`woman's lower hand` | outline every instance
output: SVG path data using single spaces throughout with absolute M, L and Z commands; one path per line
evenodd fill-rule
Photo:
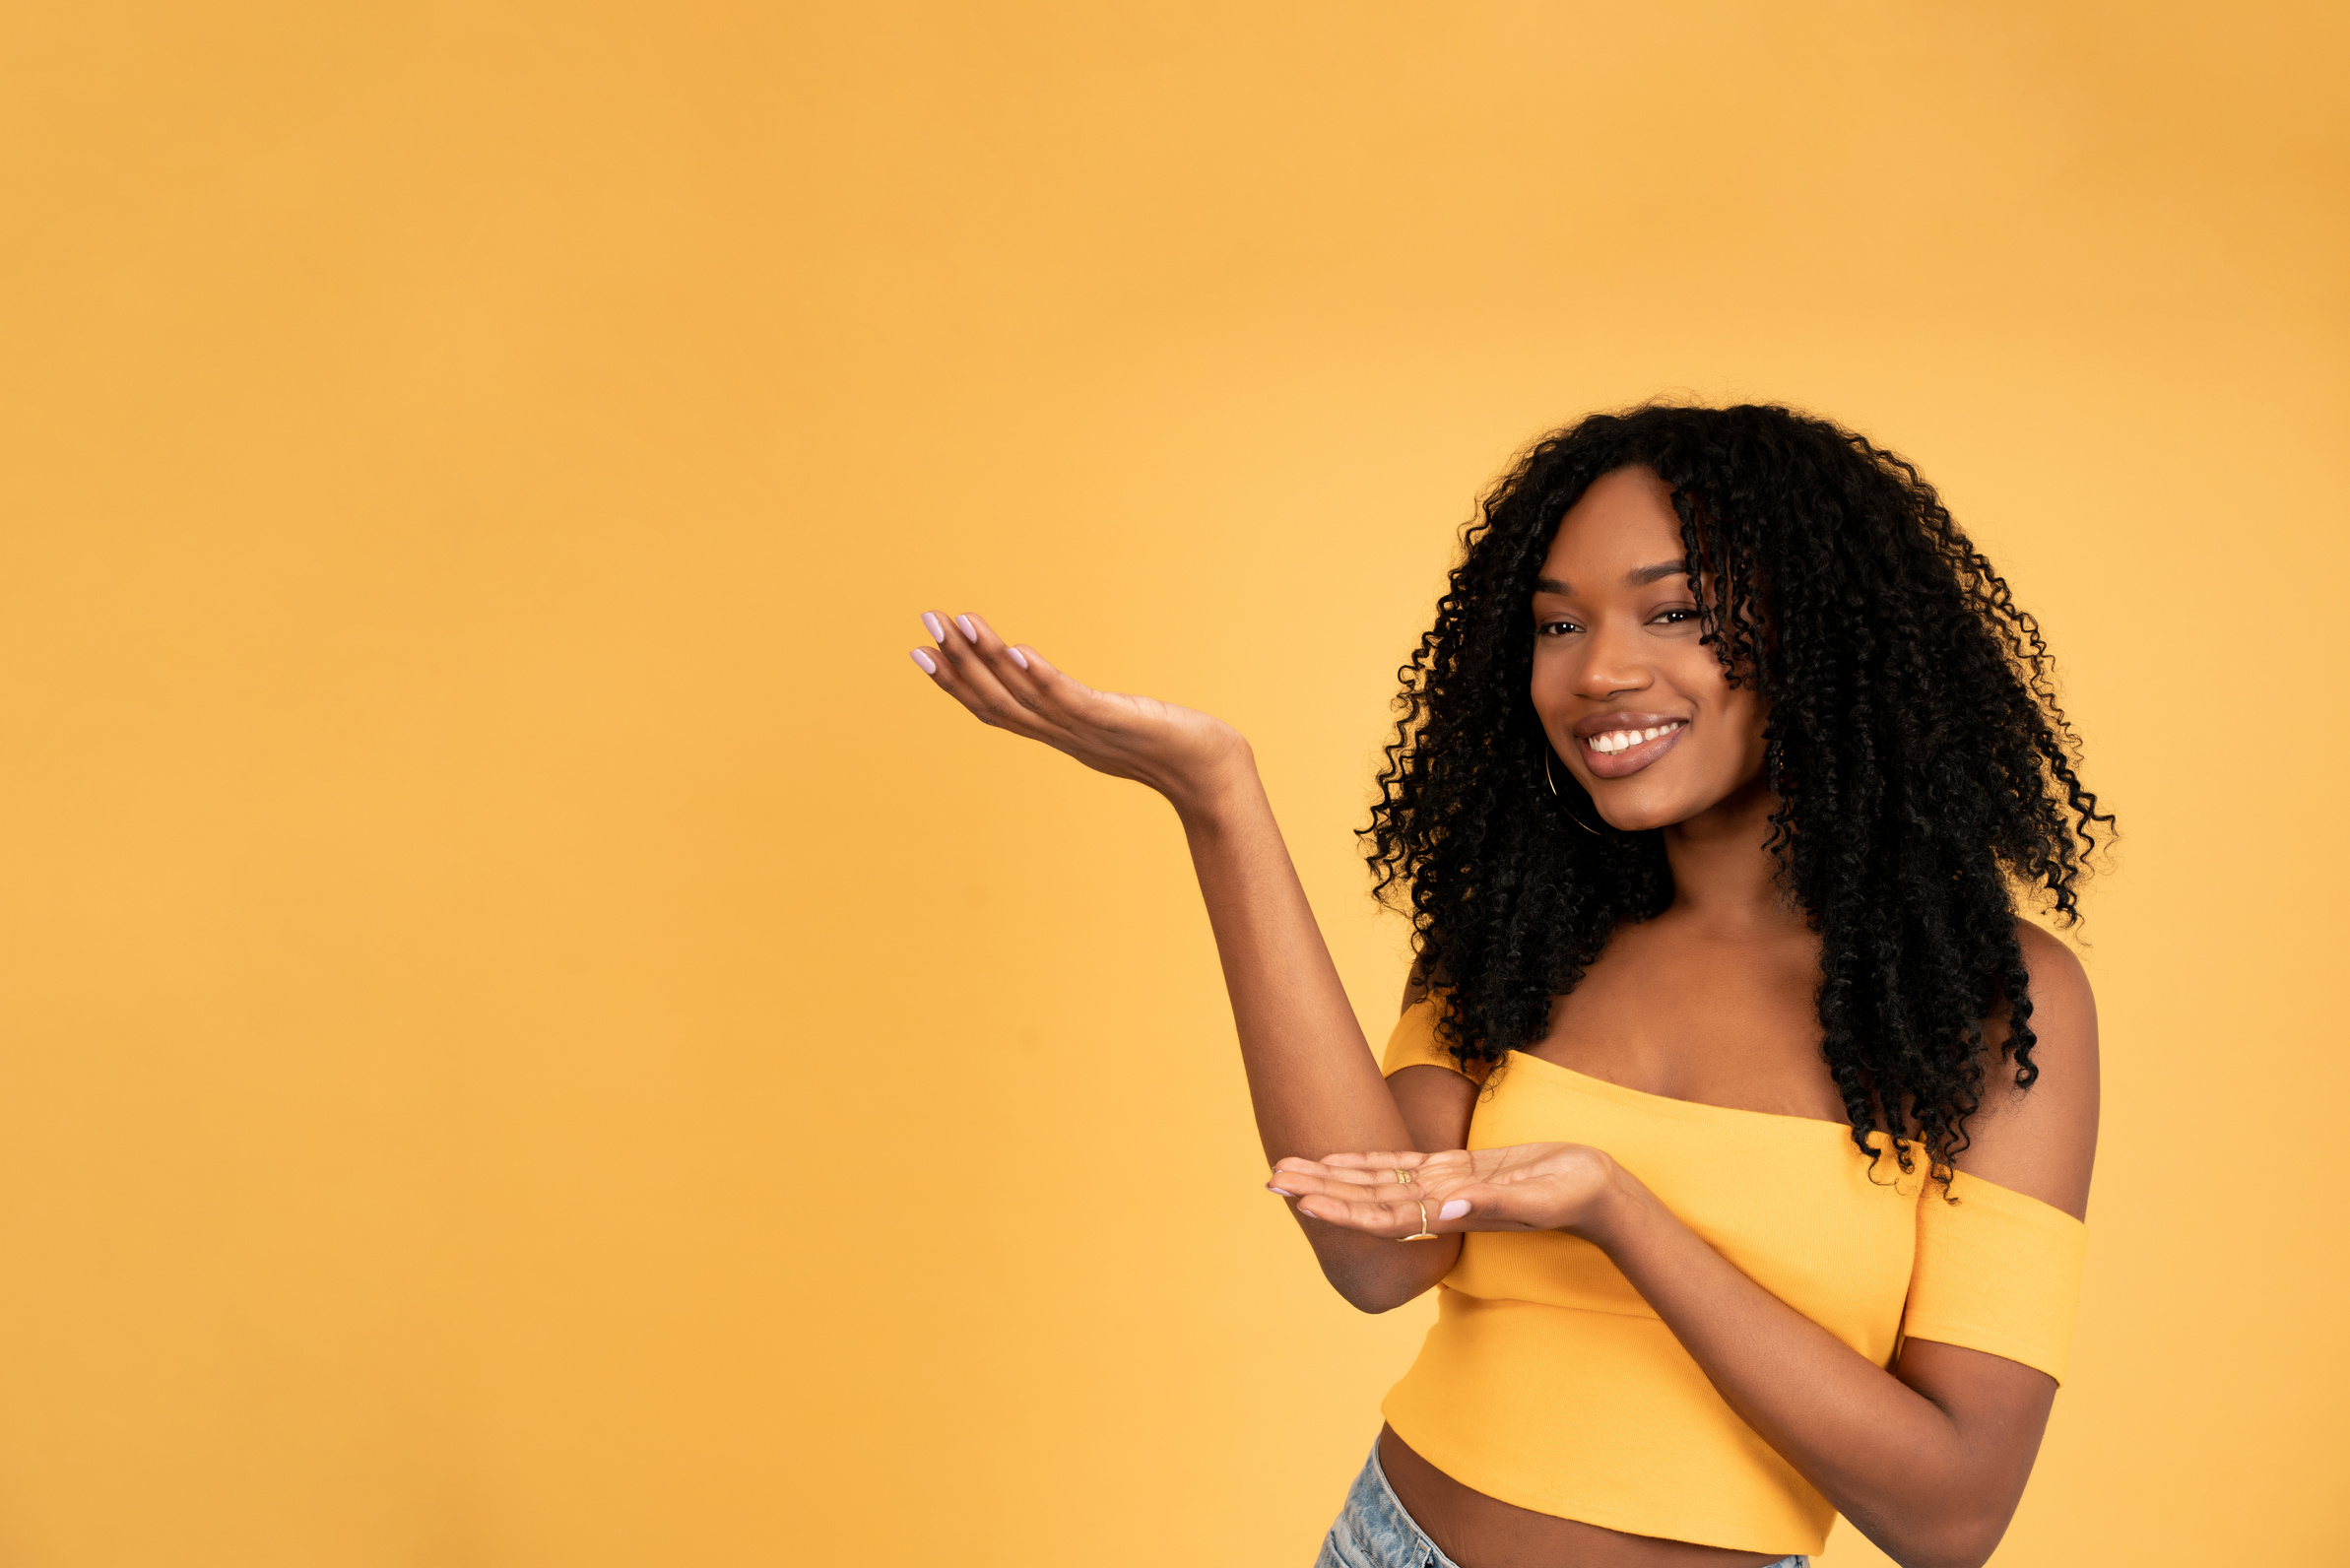
M 1397 1240 L 1422 1231 L 1430 1232 L 1578 1230 L 1593 1226 L 1622 1189 L 1620 1168 L 1600 1149 L 1574 1143 L 1534 1143 L 1474 1150 L 1338 1153 L 1319 1161 L 1287 1156 L 1276 1164 L 1268 1188 L 1297 1200 L 1298 1210 L 1326 1223 Z
M 1236 730 L 1209 715 L 1150 697 L 1097 690 L 1058 670 L 1030 647 L 1006 643 L 981 617 L 968 613 L 949 620 L 927 611 L 921 619 L 938 646 L 912 652 L 917 666 L 982 722 L 1056 748 L 1097 771 L 1142 782 L 1167 796 L 1181 810 L 1199 803 L 1252 759 L 1247 744 Z

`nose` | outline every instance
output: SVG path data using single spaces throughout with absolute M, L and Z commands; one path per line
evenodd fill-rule
M 1575 676 L 1576 694 L 1591 700 L 1602 700 L 1624 692 L 1642 690 L 1653 682 L 1653 673 L 1640 655 L 1633 628 L 1604 622 L 1591 631 Z

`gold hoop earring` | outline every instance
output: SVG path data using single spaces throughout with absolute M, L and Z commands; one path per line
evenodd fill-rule
M 1544 765 L 1545 781 L 1563 813 L 1586 831 L 1599 837 L 1599 830 L 1585 822 L 1564 804 L 1564 800 L 1557 790 L 1551 767 L 1553 750 L 1545 743 Z

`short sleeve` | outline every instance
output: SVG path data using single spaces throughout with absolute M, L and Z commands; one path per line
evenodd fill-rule
M 1426 1065 L 1448 1069 L 1482 1084 L 1490 1069 L 1483 1063 L 1465 1069 L 1437 1037 L 1438 1006 L 1432 998 L 1414 1004 L 1404 1010 L 1392 1033 L 1382 1059 L 1382 1076 L 1391 1076 L 1406 1067 Z
M 1919 1202 L 1918 1242 L 1902 1335 L 1985 1351 L 2031 1366 L 2061 1382 L 2067 1365 L 2085 1252 L 2085 1225 L 2079 1220 L 2045 1203 L 1961 1172 L 1954 1177 L 1947 1202 L 1937 1184 L 1928 1183 Z

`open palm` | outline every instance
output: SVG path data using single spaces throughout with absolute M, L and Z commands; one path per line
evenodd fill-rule
M 1176 800 L 1203 787 L 1230 763 L 1248 757 L 1248 746 L 1236 730 L 1213 716 L 1153 697 L 1095 689 L 1058 670 L 1031 648 L 1007 644 L 982 619 L 966 613 L 949 621 L 931 612 L 922 619 L 939 645 L 913 656 L 933 681 L 982 722 L 1056 748 L 1097 771 L 1142 782 Z
M 1521 1144 L 1475 1150 L 1337 1153 L 1318 1161 L 1289 1156 L 1276 1164 L 1269 1187 L 1299 1199 L 1298 1209 L 1320 1220 L 1374 1235 L 1397 1238 L 1421 1231 L 1423 1205 L 1427 1229 L 1431 1232 L 1571 1230 L 1584 1221 L 1610 1187 L 1615 1167 L 1606 1153 L 1587 1145 L 1559 1143 Z

